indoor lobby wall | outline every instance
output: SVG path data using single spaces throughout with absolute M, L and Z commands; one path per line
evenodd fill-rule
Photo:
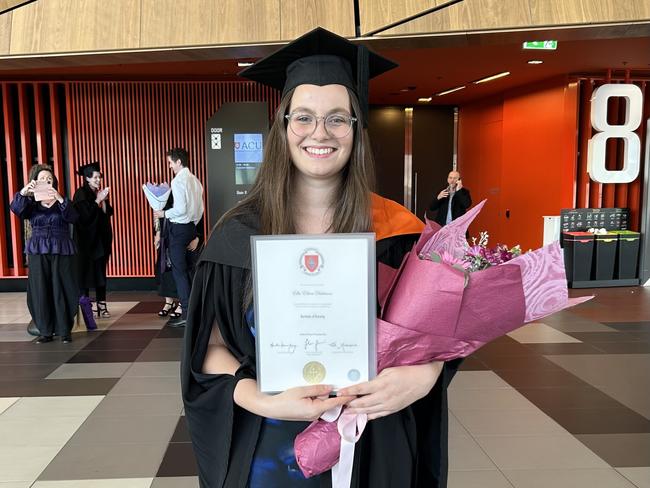
M 62 186 L 62 193 L 70 197 L 82 183 L 81 177 L 75 175 L 76 168 L 85 162 L 100 161 L 104 175 L 104 184 L 111 187 L 111 202 L 115 209 L 112 225 L 114 233 L 113 253 L 108 265 L 108 276 L 121 278 L 153 276 L 154 257 L 152 212 L 140 188 L 145 182 L 170 182 L 172 175 L 165 158 L 166 151 L 174 147 L 185 147 L 190 153 L 190 168 L 205 185 L 206 162 L 204 129 L 206 122 L 224 102 L 267 101 L 271 115 L 279 102 L 279 94 L 271 89 L 252 82 L 79 82 L 47 83 L 26 82 L 22 83 L 0 83 L 0 163 L 3 169 L 0 173 L 0 278 L 22 278 L 27 273 L 23 251 L 24 234 L 23 223 L 8 210 L 11 199 L 25 184 L 25 176 L 32 164 L 41 163 L 52 164 Z
M 560 209 L 573 207 L 576 154 L 577 95 L 575 89 L 565 79 L 549 81 L 539 85 L 508 93 L 501 97 L 460 107 L 459 113 L 458 164 L 465 186 L 470 189 L 475 203 L 487 197 L 488 203 L 471 228 L 471 235 L 477 235 L 482 229 L 489 232 L 492 243 L 521 244 L 523 250 L 542 246 L 543 215 L 559 215 Z
M 488 203 L 470 230 L 474 236 L 481 230 L 488 230 L 493 242 L 520 243 L 524 249 L 539 247 L 543 241 L 543 215 L 560 215 L 560 210 L 566 208 L 602 208 L 621 207 L 630 209 L 630 229 L 638 231 L 641 225 L 643 168 L 636 180 L 625 184 L 601 184 L 590 179 L 587 169 L 588 140 L 595 134 L 590 121 L 591 100 L 594 89 L 605 83 L 635 83 L 643 93 L 642 123 L 636 131 L 641 141 L 641 161 L 645 161 L 647 122 L 650 118 L 650 84 L 647 80 L 595 77 L 579 79 L 560 78 L 512 91 L 500 96 L 461 106 L 459 113 L 458 162 L 466 187 L 471 188 L 474 202 L 487 198 Z M 623 166 L 624 147 L 621 139 L 611 139 L 608 143 L 606 166 L 610 170 L 619 169 Z M 622 124 L 626 116 L 626 105 L 614 98 L 609 105 L 609 123 L 617 125 Z

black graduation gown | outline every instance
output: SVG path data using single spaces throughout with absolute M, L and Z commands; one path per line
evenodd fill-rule
M 199 471 L 201 488 L 242 488 L 246 487 L 262 419 L 236 405 L 232 398 L 237 380 L 244 378 L 255 378 L 255 344 L 242 311 L 242 296 L 250 271 L 250 236 L 259 232 L 253 218 L 248 221 L 231 220 L 213 233 L 199 262 L 191 293 L 181 369 L 182 390 L 186 416 Z M 438 382 L 428 395 L 400 412 L 369 422 L 360 440 L 356 444 L 352 488 L 441 488 L 447 485 L 447 387 L 459 365 L 457 361 L 446 363 Z M 235 376 L 203 374 L 202 369 L 212 325 L 217 320 L 224 343 L 241 364 Z M 396 268 L 417 238 L 417 234 L 394 236 L 377 241 L 377 260 Z M 322 486 L 330 486 L 329 476 L 323 476 Z
M 107 199 L 105 213 L 96 202 L 96 193 L 85 183 L 74 193 L 73 202 L 80 216 L 74 227 L 74 237 L 78 250 L 78 266 L 80 277 L 80 288 L 93 288 L 106 285 L 105 264 L 111 253 L 113 235 L 109 218 L 113 215 L 113 209 Z M 98 266 L 96 262 L 101 260 L 100 267 L 101 274 L 97 276 L 96 270 Z

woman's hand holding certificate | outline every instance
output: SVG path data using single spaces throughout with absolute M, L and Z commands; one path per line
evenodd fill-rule
M 348 404 L 346 411 L 350 414 L 367 414 L 369 420 L 371 420 L 389 415 L 403 409 L 426 395 L 435 384 L 442 370 L 444 362 L 436 362 L 428 364 L 387 368 L 381 371 L 375 379 L 349 387 L 344 388 L 339 391 L 339 395 L 348 397 L 359 396 Z
M 260 392 L 257 386 L 257 382 L 251 379 L 242 379 L 237 384 L 234 394 L 235 403 L 249 411 L 266 418 L 294 421 L 307 421 L 316 420 L 326 411 L 343 405 L 355 398 L 349 396 L 327 397 L 334 389 L 329 385 L 318 385 L 290 388 L 276 395 L 271 395 Z

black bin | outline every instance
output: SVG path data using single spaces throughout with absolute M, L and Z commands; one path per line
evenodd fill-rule
M 596 234 L 594 248 L 593 271 L 593 279 L 598 280 L 613 280 L 616 261 L 618 238 L 617 233 L 609 233 L 605 234 Z
M 594 250 L 594 235 L 586 232 L 563 232 L 564 258 L 567 281 L 571 282 L 576 281 L 588 281 L 591 277 L 593 252 Z
M 617 270 L 616 279 L 636 279 L 640 239 L 640 233 L 632 231 L 622 230 L 624 231 L 611 231 L 618 234 L 619 242 L 618 249 Z

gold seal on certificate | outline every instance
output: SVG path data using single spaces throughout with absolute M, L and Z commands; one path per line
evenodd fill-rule
M 326 370 L 324 366 L 320 363 L 316 361 L 311 361 L 304 366 L 303 371 L 303 377 L 307 383 L 312 384 L 316 384 L 321 383 L 324 379 L 326 375 Z

